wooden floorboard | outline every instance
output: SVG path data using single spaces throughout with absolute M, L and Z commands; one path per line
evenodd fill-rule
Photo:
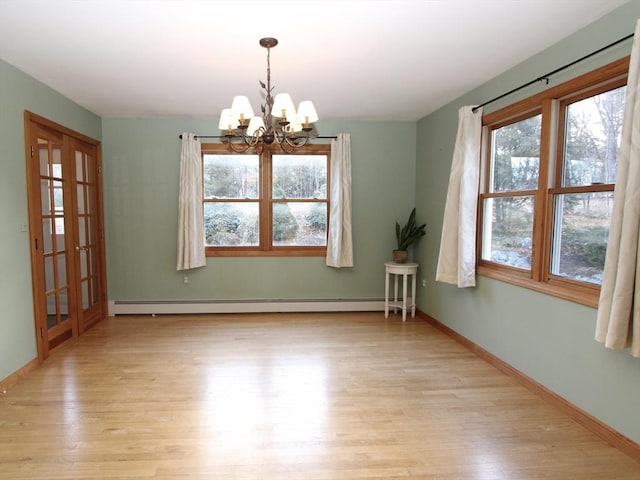
M 559 479 L 640 479 L 640 465 L 422 319 L 410 319 L 403 324 L 399 316 L 379 313 L 164 316 L 120 316 L 105 320 L 20 380 L 0 400 L 0 479 L 157 479 L 270 479 L 276 480 L 416 479 Z

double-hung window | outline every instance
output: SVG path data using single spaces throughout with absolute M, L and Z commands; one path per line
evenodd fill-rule
M 203 170 L 203 199 L 205 242 L 207 256 L 240 256 L 244 255 L 285 256 L 315 256 L 326 255 L 327 232 L 329 208 L 329 181 L 330 145 L 308 145 L 289 153 L 282 152 L 279 147 L 265 148 L 261 154 L 251 152 L 235 153 L 223 144 L 202 144 Z
M 626 88 L 628 58 L 613 63 L 532 97 L 483 117 L 483 166 L 479 202 L 478 273 L 593 306 L 597 305 L 606 249 L 616 177 L 616 165 L 621 136 Z

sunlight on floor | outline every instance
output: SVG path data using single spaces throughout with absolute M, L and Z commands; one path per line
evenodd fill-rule
M 201 416 L 202 428 L 207 429 L 211 437 L 210 446 L 219 454 L 221 448 L 229 452 L 260 449 L 267 443 L 272 446 L 274 455 L 285 459 L 290 457 L 292 447 L 304 445 L 306 454 L 314 444 L 320 451 L 323 442 L 318 441 L 323 437 L 326 429 L 328 402 L 326 366 L 323 358 L 317 356 L 293 355 L 279 357 L 266 365 L 261 362 L 235 363 L 231 365 L 221 364 L 208 369 L 206 381 L 207 385 Z

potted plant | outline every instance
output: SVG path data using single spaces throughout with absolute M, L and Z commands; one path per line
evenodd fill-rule
M 397 263 L 405 263 L 408 257 L 407 249 L 421 237 L 425 235 L 426 224 L 416 225 L 415 216 L 416 211 L 414 207 L 405 226 L 401 228 L 398 222 L 396 222 L 396 231 L 397 249 L 393 251 L 393 260 Z

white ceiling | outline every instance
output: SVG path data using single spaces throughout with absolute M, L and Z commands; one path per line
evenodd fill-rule
M 413 120 L 418 119 L 608 13 L 629 0 L 267 0 L 263 1 L 151 0 L 0 0 L 0 57 L 79 104 L 104 117 L 179 116 L 217 116 L 237 94 L 248 95 L 257 111 L 261 98 L 258 80 L 266 81 L 266 50 L 259 46 L 260 37 L 275 36 L 280 44 L 271 51 L 271 72 L 275 93 L 288 91 L 296 102 L 312 99 L 322 119 Z

